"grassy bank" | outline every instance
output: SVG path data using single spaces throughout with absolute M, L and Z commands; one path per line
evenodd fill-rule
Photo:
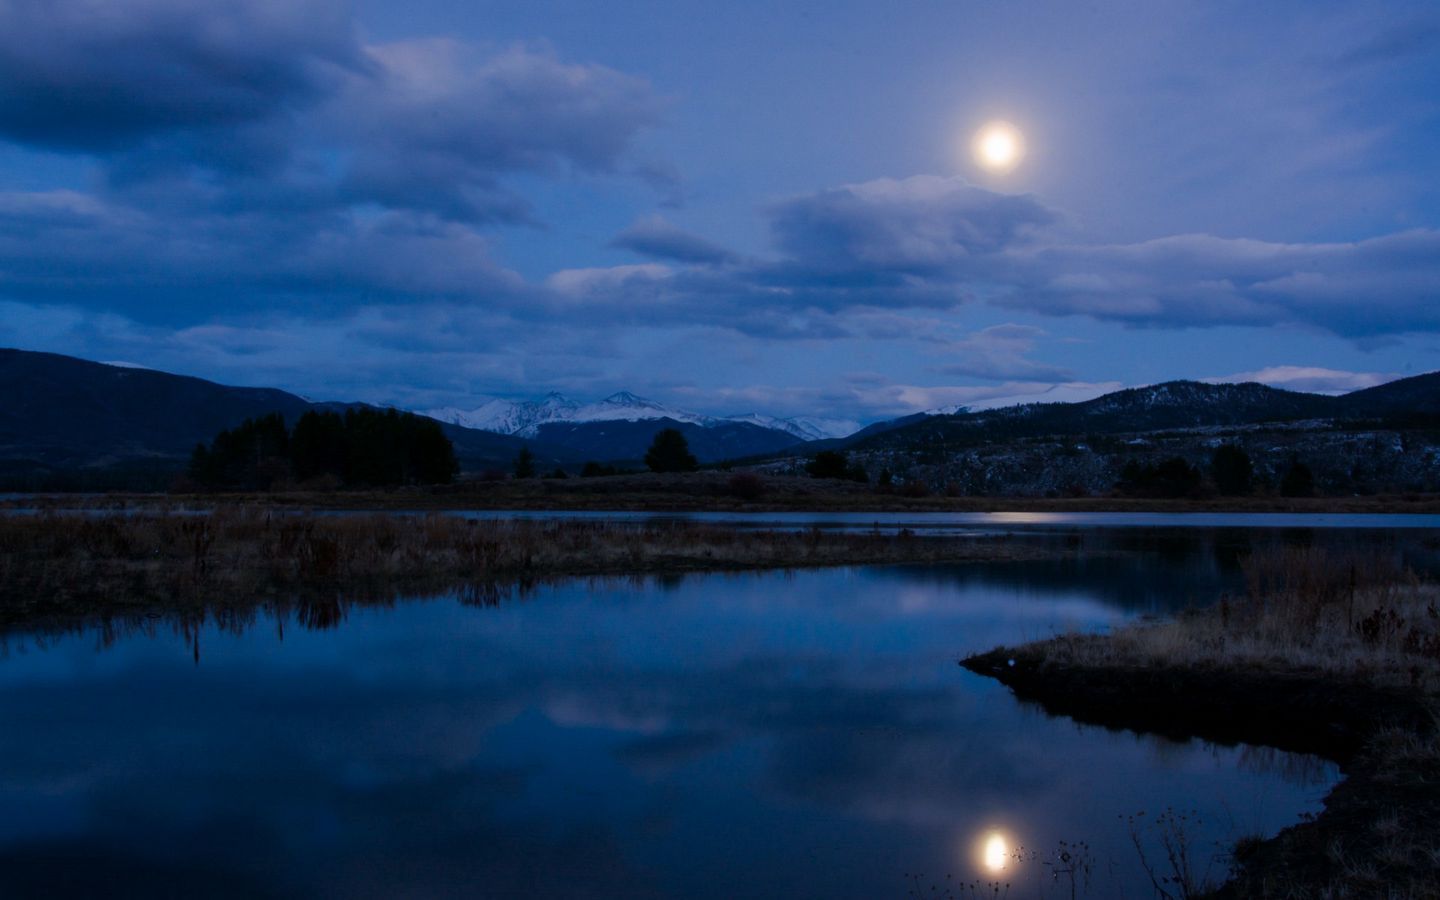
M 963 661 L 970 670 L 993 676 L 1049 712 L 1100 725 L 1226 743 L 1245 742 L 1322 755 L 1339 763 L 1346 777 L 1326 798 L 1324 813 L 1267 841 L 1246 841 L 1236 849 L 1234 879 L 1222 887 L 1188 885 L 1180 896 L 1291 898 L 1440 897 L 1440 636 L 1440 591 L 1375 559 L 1330 557 L 1316 550 L 1290 549 L 1249 560 L 1246 593 L 1169 621 L 1137 624 L 1108 635 L 1066 635 L 1014 648 L 1001 648 Z
M 544 510 L 549 509 L 666 511 L 963 512 L 1017 511 L 1104 512 L 1373 512 L 1440 513 L 1440 496 L 1418 494 L 1359 497 L 1295 498 L 1260 496 L 1183 499 L 1116 497 L 1078 497 L 1074 498 L 910 496 L 904 487 L 888 490 L 848 481 L 788 476 L 739 476 L 718 470 L 683 474 L 641 474 L 586 478 L 471 481 L 445 486 L 404 488 L 384 491 L 344 490 L 322 491 L 291 490 L 257 494 L 61 494 L 0 500 L 0 506 L 100 507 L 169 504 L 197 507 L 240 504 L 298 508 L 393 510 L 490 509 Z
M 92 515 L 49 513 L 0 517 L 0 627 L 12 628 L 108 615 L 138 615 L 244 605 L 298 592 L 342 591 L 353 597 L 448 590 L 459 586 L 561 576 L 657 573 L 910 562 L 1023 559 L 1053 552 L 998 538 L 918 538 L 905 534 L 752 531 L 682 522 L 642 523 L 476 520 L 438 514 L 416 516 L 378 513 L 332 516 L 229 506 L 197 514 L 123 513 Z

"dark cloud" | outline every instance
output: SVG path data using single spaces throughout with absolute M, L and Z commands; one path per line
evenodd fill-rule
M 164 135 L 237 126 L 264 120 L 317 103 L 335 87 L 339 70 L 361 71 L 367 66 L 346 4 L 335 2 L 259 2 L 199 4 L 176 0 L 145 0 L 116 4 L 53 0 L 10 0 L 0 6 L 0 136 L 29 146 L 75 151 L 110 152 Z
M 528 302 L 519 279 L 494 262 L 480 225 L 534 219 L 527 201 L 506 182 L 512 174 L 659 172 L 664 164 L 631 159 L 636 134 L 658 120 L 660 104 L 646 82 L 603 67 L 565 63 L 547 48 L 517 46 L 490 54 L 454 40 L 420 40 L 380 45 L 361 42 L 347 3 L 259 0 L 219 5 L 153 0 L 124 5 L 21 0 L 0 5 L 0 139 L 38 150 L 87 152 L 99 163 L 98 188 L 0 194 L 0 290 L 13 297 L 66 301 L 117 310 L 146 319 L 191 322 L 217 312 L 282 308 L 331 314 L 337 305 L 446 299 L 523 307 Z
M 736 261 L 736 255 L 714 243 L 674 225 L 662 217 L 653 216 L 637 222 L 618 235 L 610 242 L 611 246 L 630 250 L 643 256 L 682 263 L 715 265 Z

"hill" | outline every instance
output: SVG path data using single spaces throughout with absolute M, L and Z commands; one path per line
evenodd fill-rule
M 133 367 L 111 365 L 55 354 L 0 348 L 0 481 L 17 488 L 46 485 L 107 487 L 131 485 L 156 487 L 183 468 L 193 446 L 248 418 L 277 412 L 292 421 L 311 408 L 343 409 L 353 404 L 317 403 L 278 389 L 228 386 L 198 378 Z M 576 461 L 565 451 L 518 438 L 441 423 L 464 469 L 507 468 L 521 447 L 530 446 L 543 466 Z

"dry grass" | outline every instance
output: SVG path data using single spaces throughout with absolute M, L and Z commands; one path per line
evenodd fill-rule
M 1092 666 L 1114 664 L 1153 667 L 1282 670 L 1312 673 L 1370 685 L 1440 690 L 1440 589 L 1397 567 L 1389 557 L 1336 554 L 1310 548 L 1285 548 L 1252 557 L 1245 564 L 1247 591 L 1243 597 L 1223 597 L 1216 605 L 1161 622 L 1141 622 L 1107 636 L 1073 635 L 1058 639 L 1046 646 L 1046 657 L 1054 664 Z
M 198 605 L 234 605 L 296 591 L 341 590 L 352 596 L 392 596 L 397 591 L 429 592 L 547 576 L 798 567 L 848 564 L 1018 558 L 1045 552 L 1001 539 L 932 538 L 864 533 L 751 531 L 683 522 L 651 524 L 564 520 L 477 520 L 445 515 L 358 514 L 341 516 L 278 512 L 259 508 L 228 507 L 197 514 L 122 513 L 91 515 L 41 514 L 0 517 L 0 627 L 23 627 L 36 621 L 144 609 L 166 612 Z
M 1440 591 L 1398 567 L 1393 557 L 1289 547 L 1256 555 L 1245 562 L 1246 592 L 1168 621 L 1136 623 L 1108 635 L 1071 635 L 975 657 L 976 664 L 1010 684 L 1021 678 L 1030 695 L 1090 711 L 1090 722 L 1116 717 L 1137 728 L 1150 721 L 1172 733 L 1178 723 L 1243 741 L 1296 740 L 1333 748 L 1348 775 L 1326 798 L 1326 812 L 1268 841 L 1247 839 L 1236 846 L 1234 879 L 1214 894 L 1226 898 L 1393 898 L 1399 900 L 1440 897 L 1440 726 Z

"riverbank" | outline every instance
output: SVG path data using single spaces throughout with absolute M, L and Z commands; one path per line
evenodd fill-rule
M 1440 896 L 1440 737 L 1437 727 L 1440 696 L 1440 598 L 1435 588 L 1356 560 L 1337 560 L 1292 550 L 1280 558 L 1253 563 L 1250 594 L 1165 622 L 1134 625 L 1108 635 L 1068 635 L 969 657 L 962 665 L 1007 684 L 1020 699 L 1083 722 L 1180 738 L 1195 737 L 1222 744 L 1248 743 L 1323 756 L 1339 764 L 1345 777 L 1324 800 L 1324 812 L 1267 840 L 1247 840 L 1235 848 L 1233 879 L 1223 886 L 1190 885 L 1174 895 L 1250 898 L 1347 897 L 1427 898 Z
M 600 521 L 471 519 L 438 514 L 420 516 L 377 513 L 336 516 L 227 505 L 207 512 L 172 514 L 140 511 L 79 515 L 51 512 L 0 517 L 0 628 L 20 628 L 109 616 L 139 616 L 220 608 L 235 609 L 302 592 L 386 597 L 529 579 L 897 563 L 924 563 L 1034 559 L 1071 551 L 1036 546 L 1000 537 L 915 537 L 907 533 L 745 530 L 686 522 L 626 523 Z
M 949 497 L 829 479 L 706 471 L 680 474 L 651 473 L 584 478 L 465 481 L 452 485 L 400 488 L 385 491 L 295 489 L 249 494 L 181 493 L 24 494 L 0 498 L 0 508 L 95 508 L 257 506 L 302 509 L 369 510 L 573 510 L 695 512 L 1198 512 L 1387 513 L 1440 513 L 1440 496 L 1422 494 L 1340 497 L 1283 497 L 1276 495 L 1169 499 L 1126 497 Z

